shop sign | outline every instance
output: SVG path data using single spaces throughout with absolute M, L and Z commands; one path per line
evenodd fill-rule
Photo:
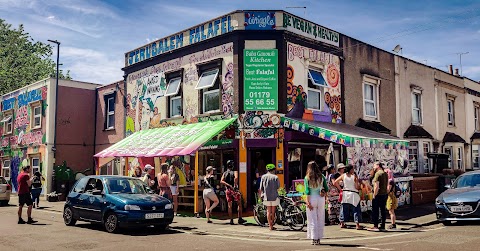
M 205 143 L 199 150 L 210 150 L 221 149 L 226 148 L 232 146 L 233 140 L 231 139 L 227 139 L 229 140 L 224 140 L 210 141 Z
M 245 23 L 244 21 L 245 30 L 271 30 L 275 29 L 275 12 L 246 12 L 244 13 L 245 17 Z
M 291 15 L 287 13 L 283 13 L 283 28 L 294 33 L 325 43 L 338 47 L 340 38 L 339 33 L 328 29 L 318 25 L 297 17 Z
M 268 110 L 278 111 L 278 49 L 245 49 L 244 54 L 244 111 L 255 110 L 265 111 Z
M 126 61 L 126 66 L 129 66 L 159 55 L 196 43 L 221 35 L 234 31 L 232 24 L 237 22 L 232 22 L 233 16 L 231 15 L 227 15 L 191 28 L 164 38 L 155 41 L 149 44 L 132 51 L 125 53 Z

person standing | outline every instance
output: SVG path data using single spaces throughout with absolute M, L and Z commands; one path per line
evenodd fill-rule
M 338 224 L 339 220 L 340 211 L 341 203 L 339 202 L 339 198 L 340 190 L 334 185 L 335 179 L 335 168 L 334 166 L 330 166 L 327 170 L 328 174 L 327 178 L 328 192 L 327 197 L 328 195 L 328 212 L 330 225 L 333 225 Z
M 325 221 L 325 197 L 328 190 L 326 179 L 321 172 L 320 168 L 314 161 L 308 162 L 306 176 L 304 180 L 305 188 L 305 193 L 307 197 L 306 201 L 307 207 L 307 238 L 312 240 L 312 245 L 320 245 L 320 239 L 323 238 Z
M 280 203 L 278 196 L 278 190 L 280 187 L 280 183 L 278 178 L 275 173 L 276 166 L 273 164 L 266 164 L 267 173 L 261 177 L 260 185 L 260 189 L 262 193 L 263 200 L 263 204 L 267 207 L 267 218 L 270 230 L 274 230 L 273 224 L 275 219 L 276 208 Z
M 45 181 L 44 177 L 42 175 L 38 170 L 34 175 L 32 180 L 31 191 L 32 198 L 33 204 L 33 208 L 39 208 L 39 198 L 42 191 L 42 181 Z
M 395 193 L 395 187 L 396 187 L 394 179 L 393 173 L 390 169 L 386 169 L 385 172 L 387 173 L 388 179 L 388 183 L 387 187 L 388 195 L 386 204 L 386 208 L 390 214 L 391 224 L 388 228 L 389 229 L 396 229 L 396 218 L 395 211 L 398 207 L 398 200 Z
M 18 224 L 32 224 L 37 222 L 32 219 L 31 215 L 33 203 L 32 198 L 30 192 L 30 187 L 32 183 L 32 179 L 30 177 L 30 165 L 29 167 L 28 165 L 23 167 L 22 172 L 17 178 L 18 187 L 18 191 L 17 193 L 19 198 L 18 219 Z M 28 219 L 26 223 L 22 218 L 22 213 L 23 207 L 25 204 L 28 206 L 27 213 Z
M 145 174 L 142 179 L 142 180 L 148 187 L 152 188 L 155 182 L 154 178 L 155 174 L 154 168 L 149 164 L 146 164 L 144 168 Z M 156 190 L 156 188 L 153 188 L 153 190 Z
M 142 176 L 142 171 L 140 167 L 138 166 L 136 166 L 134 170 L 134 174 L 133 172 L 132 177 L 141 178 Z
M 219 200 L 218 197 L 215 192 L 215 176 L 213 175 L 214 169 L 212 166 L 208 166 L 206 169 L 207 174 L 204 178 L 204 182 L 205 186 L 203 192 L 203 198 L 205 203 L 206 209 L 205 207 L 205 212 L 207 219 L 207 223 L 213 223 L 210 219 L 211 213 L 214 208 L 219 204 Z M 213 202 L 212 206 L 211 202 Z
M 167 163 L 163 163 L 161 166 L 161 171 L 157 176 L 158 183 L 159 195 L 170 200 L 172 199 L 172 194 L 170 188 L 171 184 L 170 179 L 168 173 L 168 167 L 169 167 Z
M 174 215 L 177 216 L 178 201 L 179 189 L 178 191 L 179 176 L 176 171 L 176 167 L 174 165 L 170 165 L 168 172 L 169 174 L 170 184 L 171 182 L 170 188 L 173 200 L 174 208 Z
M 233 171 L 234 166 L 234 162 L 231 160 L 227 160 L 227 170 L 223 174 L 221 180 L 221 184 L 226 187 L 226 198 L 228 206 L 228 211 L 230 218 L 230 224 L 232 225 L 234 224 L 233 219 L 233 211 L 232 213 L 233 202 L 237 202 L 238 208 L 238 224 L 242 224 L 246 222 L 242 217 L 242 209 L 241 194 L 238 190 L 238 172 Z
M 344 187 L 343 186 L 342 207 L 342 213 L 340 216 L 340 224 L 342 229 L 347 227 L 345 222 L 349 222 L 350 214 L 352 211 L 354 216 L 354 221 L 356 224 L 356 229 L 360 230 L 364 228 L 360 226 L 361 214 L 360 196 L 359 193 L 360 187 L 360 183 L 354 169 L 352 165 L 347 165 L 345 174 L 341 175 L 335 182 L 335 186 L 338 188 L 340 187 L 339 183 L 343 181 Z
M 372 211 L 372 218 L 374 226 L 368 230 L 374 231 L 385 230 L 386 212 L 386 205 L 388 190 L 387 191 L 388 179 L 388 175 L 384 171 L 383 164 L 379 162 L 374 162 L 374 177 L 372 181 L 374 192 L 373 190 Z M 379 210 L 382 218 L 379 228 Z

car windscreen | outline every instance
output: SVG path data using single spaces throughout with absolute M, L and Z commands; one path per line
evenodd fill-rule
M 473 187 L 480 187 L 480 174 L 467 174 L 469 175 L 465 175 L 461 176 L 456 180 L 454 188 Z
M 145 185 L 142 181 L 138 179 L 116 178 L 109 178 L 111 179 L 107 179 L 107 185 L 110 193 L 115 194 L 120 194 L 118 193 L 127 194 L 146 194 L 147 192 L 145 186 Z

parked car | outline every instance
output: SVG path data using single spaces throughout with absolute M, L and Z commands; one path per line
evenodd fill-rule
M 473 171 L 462 174 L 458 177 L 451 186 L 445 186 L 449 189 L 440 194 L 436 199 L 436 211 L 437 219 L 445 225 L 450 225 L 452 221 L 457 221 L 480 220 L 480 171 Z
M 170 201 L 156 194 L 149 193 L 146 186 L 140 179 L 121 176 L 86 176 L 77 181 L 68 195 L 65 203 L 63 216 L 65 225 L 74 226 L 77 220 L 84 221 L 101 223 L 105 228 L 107 232 L 115 232 L 120 228 L 126 227 L 153 226 L 164 230 L 168 225 L 172 223 L 174 217 L 173 206 Z
M 8 205 L 9 201 L 10 201 L 11 191 L 12 190 L 10 185 L 8 183 L 4 177 L 0 176 L 0 205 Z

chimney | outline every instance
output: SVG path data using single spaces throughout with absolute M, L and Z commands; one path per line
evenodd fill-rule
M 455 76 L 459 76 L 459 70 L 457 67 L 455 70 Z
M 449 65 L 449 72 L 452 76 L 453 74 L 453 65 Z

